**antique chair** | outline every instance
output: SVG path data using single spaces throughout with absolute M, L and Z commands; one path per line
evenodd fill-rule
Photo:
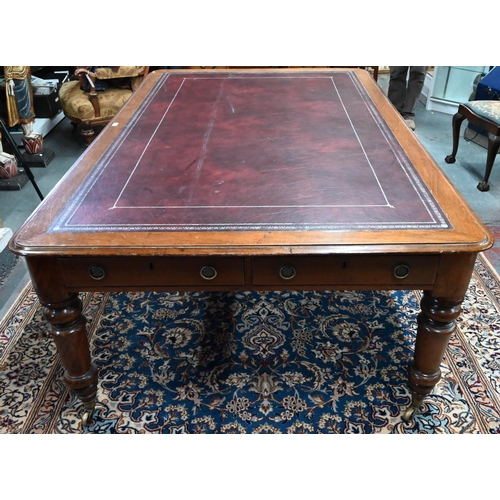
M 453 117 L 452 121 L 453 131 L 453 148 L 452 153 L 445 158 L 446 163 L 455 163 L 458 147 L 461 123 L 466 119 L 471 123 L 477 127 L 488 132 L 488 141 L 486 167 L 483 181 L 480 182 L 477 187 L 481 191 L 487 191 L 491 188 L 488 182 L 494 162 L 500 146 L 500 100 L 480 100 L 478 101 L 470 101 L 466 103 L 460 104 L 457 112 Z
M 61 107 L 66 117 L 70 119 L 75 130 L 80 123 L 82 126 L 82 134 L 89 144 L 95 137 L 94 127 L 106 125 L 117 113 L 137 88 L 149 71 L 149 67 L 131 66 L 116 66 L 114 67 L 78 67 L 75 72 L 76 79 L 62 84 L 59 93 Z

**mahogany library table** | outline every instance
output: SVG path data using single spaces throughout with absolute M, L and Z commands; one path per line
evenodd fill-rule
M 187 291 L 381 289 L 423 289 L 414 356 L 407 371 L 413 402 L 402 417 L 409 420 L 441 377 L 439 366 L 456 323 L 478 253 L 492 246 L 491 235 L 448 180 L 366 71 L 358 69 L 318 70 L 267 70 L 232 71 L 157 71 L 150 74 L 128 102 L 13 237 L 9 249 L 25 257 L 31 278 L 65 369 L 65 381 L 85 405 L 83 425 L 91 423 L 97 388 L 97 369 L 91 360 L 79 291 Z

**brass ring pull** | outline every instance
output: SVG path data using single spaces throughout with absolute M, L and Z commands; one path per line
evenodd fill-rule
M 88 272 L 89 272 L 90 277 L 95 280 L 102 280 L 106 275 L 105 271 L 102 267 L 95 265 L 94 265 L 90 267 Z
M 399 279 L 403 279 L 407 277 L 410 273 L 410 268 L 408 265 L 404 264 L 398 264 L 394 269 L 394 276 Z
M 285 265 L 281 267 L 279 271 L 279 275 L 282 279 L 287 280 L 293 279 L 296 275 L 296 271 L 294 267 L 289 265 Z
M 214 267 L 209 265 L 206 265 L 201 268 L 200 273 L 201 277 L 206 280 L 213 280 L 217 276 L 217 272 L 215 268 Z

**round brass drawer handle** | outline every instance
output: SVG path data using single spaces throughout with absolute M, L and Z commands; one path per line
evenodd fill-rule
M 410 273 L 410 268 L 408 265 L 404 264 L 398 264 L 394 269 L 394 276 L 399 279 L 403 279 L 407 277 Z
M 296 271 L 294 267 L 289 265 L 285 265 L 280 268 L 279 272 L 279 276 L 283 279 L 288 280 L 293 279 L 296 275 Z
M 209 265 L 206 265 L 201 268 L 200 273 L 201 277 L 206 280 L 213 280 L 217 276 L 217 272 L 215 268 L 214 267 Z
M 90 277 L 95 280 L 102 280 L 106 275 L 105 271 L 102 267 L 95 265 L 94 265 L 90 267 L 88 272 L 89 272 Z

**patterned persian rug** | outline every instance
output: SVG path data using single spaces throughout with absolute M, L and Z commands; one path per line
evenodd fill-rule
M 98 400 L 92 426 L 81 428 L 82 404 L 64 387 L 61 363 L 43 320 L 37 298 L 29 285 L 0 324 L 0 433 L 239 433 L 342 433 L 459 433 L 500 434 L 500 280 L 484 257 L 478 258 L 458 327 L 442 363 L 442 380 L 410 424 L 400 417 L 411 401 L 406 381 L 406 365 L 412 356 L 421 291 L 345 292 L 137 293 L 82 293 L 88 324 L 92 355 L 99 371 Z

